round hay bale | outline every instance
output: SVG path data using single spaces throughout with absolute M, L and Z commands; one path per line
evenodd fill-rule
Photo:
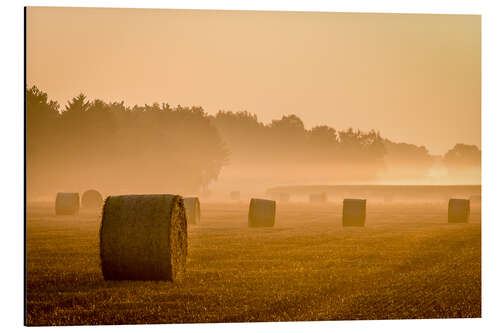
M 106 199 L 103 209 L 100 231 L 100 253 L 102 274 L 105 280 L 166 280 L 175 281 L 181 279 L 185 272 L 187 249 L 187 225 L 183 200 L 179 195 L 133 195 L 111 196 Z
M 79 193 L 70 193 L 58 192 L 56 196 L 55 209 L 56 215 L 73 215 L 78 213 L 80 201 L 79 197 Z
M 366 216 L 366 199 L 344 199 L 343 202 L 343 219 L 342 217 L 343 226 L 347 227 L 350 226 L 361 226 L 359 227 L 365 226 Z
M 258 199 L 251 199 L 249 208 L 248 223 L 248 227 L 273 227 L 275 222 L 276 202 L 272 200 Z
M 325 203 L 327 200 L 327 194 L 324 192 L 320 193 L 316 193 L 310 194 L 309 199 L 310 202 L 313 203 Z
M 200 202 L 198 198 L 196 197 L 188 197 L 183 199 L 184 203 L 187 221 L 188 224 L 199 224 L 200 220 Z
M 101 195 L 97 190 L 91 189 L 84 192 L 81 200 L 82 208 L 87 209 L 94 209 L 101 208 L 103 204 L 103 199 Z
M 466 199 L 450 199 L 448 205 L 448 223 L 468 223 L 470 214 L 470 201 Z
M 230 191 L 230 196 L 231 200 L 240 200 L 240 192 L 238 191 L 232 191 L 231 193 Z

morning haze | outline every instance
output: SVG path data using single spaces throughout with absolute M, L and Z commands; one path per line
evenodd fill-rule
M 365 131 L 374 129 L 390 140 L 426 146 L 431 154 L 444 154 L 457 143 L 481 146 L 481 17 L 471 15 L 436 15 L 219 11 L 29 7 L 27 11 L 27 86 L 37 85 L 62 105 L 82 91 L 91 99 L 98 98 L 108 102 L 124 100 L 127 105 L 164 102 L 174 105 L 199 105 L 210 114 L 223 110 L 248 110 L 265 123 L 292 114 L 298 115 L 308 129 L 320 124 L 344 130 L 351 127 Z
M 67 8 L 27 8 L 27 83 L 25 89 L 25 260 L 25 324 L 29 326 L 290 321 L 473 318 L 481 318 L 481 110 L 480 16 L 215 11 Z

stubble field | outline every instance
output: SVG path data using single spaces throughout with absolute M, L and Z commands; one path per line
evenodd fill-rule
M 55 216 L 52 204 L 27 204 L 27 290 L 26 325 L 57 325 L 281 321 L 481 317 L 481 213 L 479 205 L 472 205 L 470 224 L 447 224 L 447 203 L 443 201 L 431 203 L 413 202 L 375 203 L 368 201 L 366 228 L 343 228 L 341 224 L 342 204 L 278 203 L 275 228 L 248 229 L 247 224 L 248 203 L 202 203 L 201 224 L 188 226 L 188 253 L 186 278 L 181 282 L 103 281 L 100 269 L 98 236 L 100 212 L 81 212 L 75 216 Z

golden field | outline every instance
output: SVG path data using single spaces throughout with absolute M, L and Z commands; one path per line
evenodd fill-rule
M 247 228 L 248 202 L 205 202 L 201 200 L 201 224 L 188 226 L 188 252 L 186 277 L 180 282 L 104 281 L 100 272 L 99 243 L 100 211 L 82 211 L 76 216 L 55 216 L 53 203 L 28 203 L 26 212 L 27 300 L 27 325 L 58 325 L 280 321 L 481 317 L 481 205 L 471 205 L 470 224 L 447 224 L 447 201 L 378 203 L 368 200 L 366 228 L 343 228 L 341 224 L 342 203 L 313 204 L 302 202 L 278 203 L 275 228 Z

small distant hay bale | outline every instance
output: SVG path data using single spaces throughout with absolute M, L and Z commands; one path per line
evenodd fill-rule
M 190 224 L 199 224 L 200 220 L 200 202 L 198 198 L 196 197 L 188 197 L 183 199 L 184 200 L 184 204 L 186 215 L 187 223 Z
M 290 200 L 290 194 L 286 192 L 272 192 L 270 195 L 271 200 L 279 201 L 282 202 L 286 202 Z
M 480 204 L 482 200 L 481 195 L 471 195 L 469 199 L 471 204 Z
M 448 223 L 468 223 L 470 214 L 470 201 L 466 199 L 450 199 L 448 205 Z
M 290 201 L 290 194 L 288 193 L 283 192 L 279 194 L 279 201 L 283 202 L 287 202 Z
M 78 213 L 80 204 L 79 193 L 70 193 L 58 192 L 56 196 L 55 209 L 56 215 L 73 215 Z
M 101 195 L 97 190 L 91 189 L 86 191 L 85 191 L 82 196 L 81 205 L 82 203 L 82 208 L 87 209 L 94 209 L 101 208 L 103 204 L 103 199 Z
M 100 231 L 100 253 L 102 274 L 105 280 L 165 280 L 176 281 L 181 279 L 185 272 L 187 249 L 187 224 L 182 196 L 156 194 L 158 195 L 131 195 L 111 196 L 106 199 L 103 209 Z
M 272 200 L 258 199 L 251 199 L 249 208 L 248 223 L 248 227 L 273 227 L 275 222 L 276 202 Z
M 271 192 L 269 196 L 270 199 L 273 200 L 279 200 L 279 192 Z
M 206 189 L 205 189 L 201 192 L 200 196 L 204 198 L 210 198 L 212 196 L 212 192 L 210 190 Z
M 316 193 L 310 194 L 309 199 L 310 202 L 313 203 L 325 203 L 327 200 L 327 194 L 324 192 L 320 193 Z
M 344 199 L 343 202 L 343 219 L 342 217 L 343 226 L 365 226 L 366 216 L 366 199 Z
M 386 203 L 393 202 L 394 197 L 392 193 L 384 193 L 383 197 L 383 201 Z
M 230 199 L 233 200 L 240 200 L 240 192 L 238 191 L 233 191 L 231 192 L 230 193 Z

